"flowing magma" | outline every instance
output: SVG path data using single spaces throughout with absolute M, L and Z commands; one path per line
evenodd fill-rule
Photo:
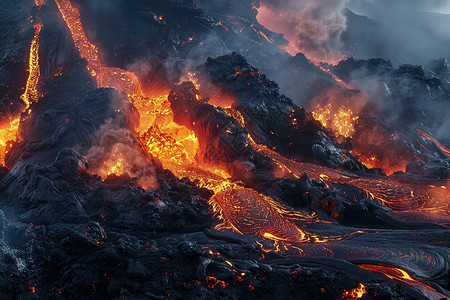
M 101 61 L 98 48 L 89 41 L 81 23 L 79 11 L 71 5 L 70 0 L 56 0 L 58 8 L 71 33 L 75 44 L 81 55 L 88 63 L 88 69 L 96 79 L 99 87 L 112 87 L 127 93 L 134 103 L 140 115 L 140 122 L 137 132 L 138 138 L 147 152 L 160 160 L 164 168 L 169 169 L 179 178 L 187 177 L 201 187 L 207 188 L 213 191 L 214 195 L 211 199 L 214 212 L 223 218 L 224 223 L 237 232 L 263 237 L 272 240 L 283 240 L 302 243 L 308 240 L 307 233 L 292 222 L 283 214 L 282 210 L 274 206 L 275 202 L 270 198 L 231 181 L 226 171 L 213 167 L 207 166 L 197 161 L 196 156 L 199 147 L 198 140 L 193 131 L 177 124 L 173 120 L 174 116 L 169 104 L 167 91 L 161 91 L 159 96 L 147 97 L 143 94 L 138 78 L 132 73 L 124 70 L 104 66 Z M 122 172 L 122 160 L 126 158 L 125 154 L 117 156 L 117 162 L 111 164 L 111 168 L 104 174 L 98 174 L 103 177 Z M 229 205 L 230 198 L 234 201 L 234 205 Z M 154 90 L 152 95 L 159 94 Z M 249 221 L 253 226 L 247 226 Z
M 24 112 L 28 110 L 32 102 L 37 102 L 40 96 L 37 88 L 40 76 L 39 53 L 39 38 L 42 27 L 42 23 L 37 23 L 34 25 L 35 33 L 31 43 L 29 53 L 28 73 L 29 73 L 25 88 L 25 91 L 21 98 L 25 105 Z M 0 165 L 5 166 L 5 157 L 12 145 L 13 141 L 19 140 L 21 138 L 18 134 L 21 117 L 19 116 L 10 116 L 7 121 L 0 125 Z M 42 3 L 37 1 L 36 5 L 42 5 Z
M 111 87 L 128 94 L 140 116 L 139 125 L 135 133 L 143 148 L 149 155 L 160 160 L 164 168 L 169 170 L 179 178 L 188 178 L 200 187 L 209 189 L 214 193 L 209 202 L 215 214 L 223 222 L 215 228 L 222 229 L 226 228 L 242 234 L 246 234 L 289 244 L 316 242 L 325 243 L 345 238 L 351 234 L 330 237 L 313 234 L 299 225 L 320 221 L 314 216 L 291 211 L 273 199 L 252 189 L 245 187 L 241 183 L 232 181 L 226 170 L 201 162 L 197 156 L 199 149 L 199 141 L 195 132 L 174 122 L 174 114 L 168 99 L 168 90 L 152 91 L 151 95 L 144 94 L 138 76 L 128 71 L 106 66 L 102 63 L 99 48 L 90 42 L 82 25 L 79 11 L 71 5 L 70 0 L 55 0 L 60 13 L 69 30 L 81 57 L 87 61 L 87 69 L 96 80 L 99 88 Z M 298 178 L 305 172 L 313 179 L 322 181 L 330 188 L 336 183 L 352 184 L 363 189 L 367 194 L 367 198 L 373 198 L 395 209 L 444 214 L 448 214 L 447 186 L 416 186 L 407 183 L 378 178 L 360 178 L 319 166 L 297 162 L 263 146 L 257 144 L 250 138 L 252 145 L 256 151 L 272 159 L 278 165 L 280 175 L 292 175 Z M 30 57 L 29 77 L 23 99 L 27 107 L 38 99 L 37 85 L 39 81 L 39 35 L 43 25 L 37 24 L 34 38 L 31 44 Z M 5 128 L 0 130 L 0 145 L 3 158 L 11 144 L 6 142 L 15 138 L 20 119 L 13 119 Z M 352 134 L 353 124 L 357 117 L 348 109 L 339 109 L 336 113 L 341 121 L 338 130 L 344 136 Z M 99 175 L 104 179 L 113 174 L 120 175 L 126 172 L 124 162 L 127 158 L 127 153 L 120 153 L 114 156 L 115 161 L 107 161 L 111 165 Z M 243 118 L 238 111 L 225 107 L 226 112 L 244 126 Z M 332 112 L 327 110 L 322 113 L 323 118 L 315 116 L 322 121 L 328 122 Z M 194 82 L 198 86 L 195 76 L 191 76 Z M 37 1 L 36 5 L 41 5 L 43 1 Z

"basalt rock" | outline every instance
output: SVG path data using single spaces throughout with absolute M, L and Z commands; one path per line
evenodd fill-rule
M 220 107 L 215 107 L 199 99 L 199 95 L 194 85 L 190 82 L 185 82 L 171 91 L 169 98 L 174 115 L 174 121 L 189 128 L 194 131 L 199 138 L 199 143 L 200 149 L 197 155 L 199 160 L 213 166 L 226 169 L 235 180 L 241 181 L 253 187 L 262 181 L 268 181 L 274 177 L 271 172 L 273 168 L 273 162 L 254 151 L 250 143 L 246 129 L 239 125 L 237 121 L 224 112 Z
M 242 114 L 246 128 L 255 142 L 265 145 L 271 149 L 275 149 L 290 157 L 295 157 L 304 161 L 314 161 L 332 167 L 342 167 L 361 171 L 365 169 L 351 154 L 338 144 L 336 140 L 328 134 L 325 128 L 301 107 L 297 107 L 290 99 L 279 93 L 278 85 L 259 72 L 258 69 L 249 64 L 243 56 L 233 52 L 233 54 L 219 57 L 215 59 L 209 58 L 207 62 L 198 69 L 202 82 L 199 94 L 213 99 L 227 96 L 233 98 L 231 106 Z M 345 155 L 346 159 L 341 159 Z

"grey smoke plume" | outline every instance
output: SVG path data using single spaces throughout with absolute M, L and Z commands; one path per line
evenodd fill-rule
M 86 156 L 90 164 L 89 173 L 101 176 L 104 180 L 111 173 L 118 173 L 117 176 L 126 173 L 132 178 L 136 178 L 141 186 L 146 189 L 156 189 L 158 185 L 155 175 L 155 170 L 138 146 L 136 146 L 136 142 L 132 135 L 130 129 L 121 127 L 116 124 L 113 119 L 109 119 L 103 124 L 97 132 L 95 138 L 98 143 L 90 148 Z
M 286 1 L 266 0 L 261 0 L 261 6 L 258 17 L 258 21 L 263 25 L 270 29 L 284 34 L 290 43 L 288 50 L 292 55 L 294 51 L 304 53 L 309 58 L 314 61 L 322 60 L 327 61 L 331 58 L 340 56 L 343 45 L 341 41 L 341 35 L 346 29 L 346 18 L 343 11 L 348 0 L 290 0 Z

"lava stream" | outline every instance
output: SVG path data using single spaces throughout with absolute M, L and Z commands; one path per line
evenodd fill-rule
M 446 299 L 446 296 L 436 290 L 428 285 L 421 282 L 411 277 L 409 273 L 404 270 L 397 267 L 381 265 L 361 264 L 359 267 L 368 271 L 381 274 L 393 280 L 405 283 L 409 285 L 413 286 L 419 290 L 430 299 Z
M 31 103 L 37 101 L 39 97 L 39 94 L 37 90 L 37 87 L 40 76 L 39 55 L 39 38 L 40 32 L 43 24 L 39 23 L 34 26 L 35 30 L 35 34 L 33 39 L 31 43 L 29 61 L 29 76 L 26 85 L 25 93 L 20 98 L 26 103 L 26 109 L 28 109 Z
M 325 182 L 350 184 L 358 187 L 367 192 L 367 198 L 372 198 L 395 210 L 414 212 L 423 212 L 448 216 L 450 205 L 450 200 L 447 190 L 448 186 L 448 181 L 427 184 L 401 181 L 394 178 L 382 178 L 384 177 L 370 178 L 358 177 L 351 173 L 341 170 L 335 170 L 313 164 L 297 162 L 287 158 L 272 150 L 264 146 L 256 144 L 252 141 L 253 148 L 259 152 L 269 157 L 275 161 L 279 167 L 279 174 L 290 175 L 298 178 L 305 173 L 311 178 Z
M 40 77 L 39 52 L 39 39 L 41 30 L 43 26 L 41 22 L 34 25 L 35 33 L 30 45 L 28 70 L 29 74 L 26 84 L 24 93 L 21 97 L 25 104 L 25 108 L 25 112 L 33 102 L 37 102 L 39 97 L 39 92 L 37 91 L 37 87 Z M 9 121 L 3 123 L 0 127 L 0 165 L 5 167 L 5 157 L 9 150 L 12 146 L 12 142 L 18 140 L 18 131 L 21 118 L 20 117 L 9 117 Z M 44 4 L 44 0 L 36 0 L 36 5 L 40 6 Z
M 450 150 L 444 146 L 440 143 L 434 138 L 429 134 L 422 130 L 418 129 L 417 130 L 420 135 L 421 135 L 426 139 L 430 141 L 436 145 L 442 152 L 444 152 L 447 157 L 450 157 Z
M 55 0 L 55 1 L 62 16 L 69 29 L 75 44 L 82 58 L 86 59 L 88 65 L 87 67 L 93 77 L 96 77 L 98 86 L 99 88 L 106 87 L 110 87 L 115 88 L 121 91 L 125 91 L 129 96 L 136 95 L 140 96 L 143 95 L 140 83 L 135 74 L 118 68 L 104 67 L 100 59 L 98 48 L 88 40 L 87 36 L 81 22 L 79 10 L 75 8 L 71 5 L 70 0 Z
M 139 127 L 140 140 L 144 148 L 151 154 L 162 162 L 164 168 L 171 170 L 178 178 L 187 177 L 199 185 L 214 191 L 215 195 L 211 198 L 218 201 L 212 205 L 216 208 L 221 207 L 220 214 L 226 217 L 228 224 L 232 224 L 233 220 L 240 220 L 242 216 L 260 229 L 258 234 L 249 228 L 236 223 L 236 231 L 248 234 L 260 236 L 273 240 L 287 240 L 299 242 L 305 241 L 308 234 L 289 221 L 273 207 L 274 201 L 251 190 L 240 187 L 230 181 L 225 171 L 219 169 L 211 171 L 197 164 L 195 157 L 198 149 L 198 141 L 193 132 L 173 122 L 173 114 L 167 102 L 167 95 L 150 99 L 142 96 L 142 92 L 139 81 L 135 75 L 127 71 L 115 68 L 109 68 L 102 65 L 97 47 L 89 42 L 81 23 L 79 11 L 71 6 L 70 0 L 56 0 L 57 5 L 70 31 L 81 56 L 88 61 L 88 69 L 97 79 L 98 87 L 112 87 L 126 92 L 132 98 L 139 113 L 143 118 Z M 233 211 L 231 207 L 222 201 L 224 195 L 231 195 L 236 202 L 241 202 L 244 209 Z M 111 169 L 110 173 L 121 170 L 122 161 L 118 161 Z M 260 212 L 253 216 L 256 211 Z

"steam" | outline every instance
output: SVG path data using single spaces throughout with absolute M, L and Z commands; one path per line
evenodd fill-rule
M 293 55 L 298 52 L 304 53 L 308 58 L 314 62 L 326 61 L 327 62 L 338 62 L 342 55 L 343 44 L 341 40 L 341 35 L 346 29 L 346 18 L 343 11 L 348 0 L 290 0 L 281 2 L 273 0 L 262 0 L 257 18 L 259 23 L 271 30 L 282 33 L 289 42 L 289 44 L 286 50 Z
M 115 123 L 113 119 L 109 119 L 99 128 L 94 139 L 98 143 L 91 147 L 86 156 L 90 164 L 89 173 L 98 175 L 104 179 L 113 174 L 119 175 L 126 174 L 138 180 L 139 185 L 146 189 L 151 188 L 153 189 L 158 187 L 155 175 L 154 167 L 149 163 L 148 159 L 136 144 L 136 140 L 134 139 L 131 131 L 127 128 L 121 127 Z

